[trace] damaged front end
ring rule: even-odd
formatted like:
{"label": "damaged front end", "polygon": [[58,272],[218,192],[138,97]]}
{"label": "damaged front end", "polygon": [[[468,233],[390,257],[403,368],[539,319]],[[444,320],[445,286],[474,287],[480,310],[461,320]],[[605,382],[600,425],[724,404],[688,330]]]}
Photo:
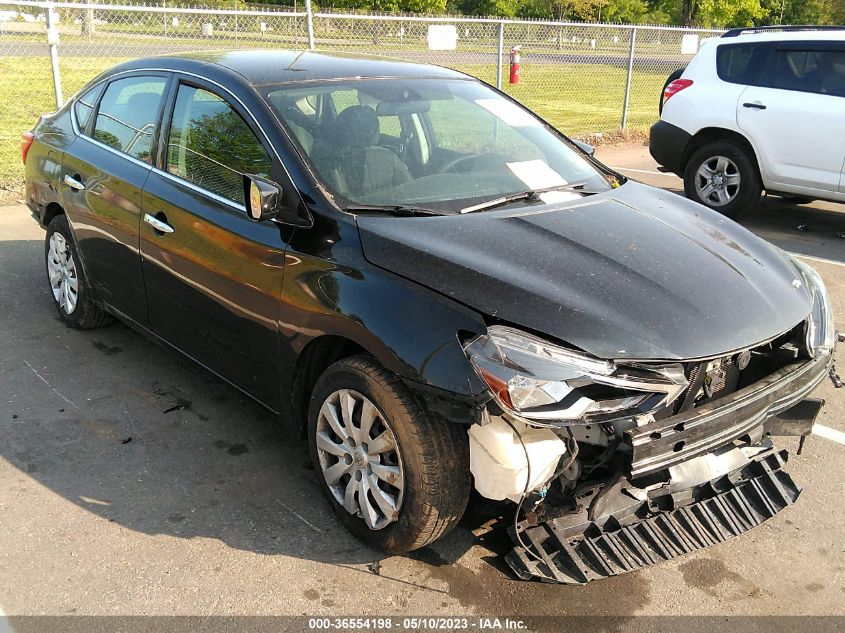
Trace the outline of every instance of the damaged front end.
{"label": "damaged front end", "polygon": [[823,402],[807,397],[832,370],[835,337],[829,303],[820,280],[805,275],[817,305],[804,322],[762,344],[720,357],[673,363],[600,360],[512,328],[496,326],[465,344],[467,358],[493,394],[480,422],[470,427],[470,459],[477,490],[486,498],[515,501],[517,509],[511,532],[515,546],[506,559],[518,577],[578,584],[668,560],[743,533],[795,502],[801,490],[783,469],[788,454],[773,447],[771,435],[808,436]]}

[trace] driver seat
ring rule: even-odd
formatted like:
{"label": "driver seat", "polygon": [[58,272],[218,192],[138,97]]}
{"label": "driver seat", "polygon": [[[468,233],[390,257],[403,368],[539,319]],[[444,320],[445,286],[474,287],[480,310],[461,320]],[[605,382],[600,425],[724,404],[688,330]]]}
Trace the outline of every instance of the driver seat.
{"label": "driver seat", "polygon": [[384,189],[400,185],[411,180],[412,176],[404,163],[392,150],[376,145],[380,135],[378,116],[371,107],[358,105],[347,108],[339,114],[334,124],[334,139],[339,147],[335,168],[332,172],[333,183],[338,191],[347,196],[363,196]]}

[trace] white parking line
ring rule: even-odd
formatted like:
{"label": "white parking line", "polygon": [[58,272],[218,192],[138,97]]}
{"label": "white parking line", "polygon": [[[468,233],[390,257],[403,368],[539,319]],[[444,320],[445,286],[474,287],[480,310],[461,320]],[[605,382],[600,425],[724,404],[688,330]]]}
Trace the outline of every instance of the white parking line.
{"label": "white parking line", "polygon": [[639,169],[614,166],[609,166],[613,169],[617,171],[630,172],[640,173],[654,175],[662,176],[677,177],[674,173],[665,173],[660,171]]}
{"label": "white parking line", "polygon": [[14,633],[9,622],[1,607],[0,609],[0,633]]}
{"label": "white parking line", "polygon": [[787,251],[791,255],[817,262],[833,265],[845,267],[845,263],[829,259],[811,256],[806,255],[799,253]]}
{"label": "white parking line", "polygon": [[845,445],[845,433],[824,425],[816,423],[813,427],[813,435],[832,441],[841,445]]}

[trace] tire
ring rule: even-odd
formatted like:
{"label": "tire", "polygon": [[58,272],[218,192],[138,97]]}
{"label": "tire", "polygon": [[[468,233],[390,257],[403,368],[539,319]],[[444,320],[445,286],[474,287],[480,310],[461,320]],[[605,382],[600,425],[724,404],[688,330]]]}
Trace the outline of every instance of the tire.
{"label": "tire", "polygon": [[659,114],[661,114],[664,106],[664,94],[667,86],[675,80],[680,78],[687,67],[683,67],[676,70],[671,73],[667,78],[661,90],[659,98]]}
{"label": "tire", "polygon": [[[736,217],[748,207],[758,202],[762,191],[758,172],[754,160],[742,146],[730,141],[718,141],[704,145],[695,152],[687,163],[684,172],[684,190],[687,197],[732,218]],[[719,179],[716,183],[708,182],[706,174]],[[708,185],[711,189],[708,196]]]}
{"label": "tire", "polygon": [[45,265],[50,295],[62,321],[68,326],[78,329],[90,329],[105,326],[113,320],[107,312],[95,304],[89,284],[84,274],[72,234],[67,219],[64,215],[55,216],[48,226],[45,238]]}
{"label": "tire", "polygon": [[[429,417],[398,377],[385,369],[369,356],[359,355],[335,362],[319,378],[313,390],[308,410],[308,437],[311,457],[321,490],[346,528],[367,545],[392,553],[408,552],[429,545],[455,526],[463,514],[469,497],[470,483],[468,436],[464,427]],[[367,486],[376,485],[395,502],[384,511],[376,506],[374,493],[364,490],[371,513],[360,505],[362,480],[366,478]],[[352,451],[330,421],[332,408],[343,431],[348,427],[346,419],[352,418],[353,436],[357,431],[359,440]],[[375,407],[366,419],[374,420],[368,434],[363,432],[366,404],[364,398]],[[387,449],[376,455],[376,450],[392,446],[384,433],[393,433],[396,451]],[[401,488],[393,486],[378,475],[402,484]],[[353,411],[352,416],[344,416],[344,409]],[[398,479],[385,470],[401,474]],[[365,459],[360,453],[370,453]]]}

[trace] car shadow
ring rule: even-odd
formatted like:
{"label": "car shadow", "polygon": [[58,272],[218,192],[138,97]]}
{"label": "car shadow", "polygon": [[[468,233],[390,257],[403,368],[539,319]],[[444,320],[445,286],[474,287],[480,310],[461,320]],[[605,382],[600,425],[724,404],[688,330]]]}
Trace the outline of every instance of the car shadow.
{"label": "car shadow", "polygon": [[[288,420],[282,420],[187,359],[118,323],[100,329],[80,331],[65,327],[56,313],[41,269],[42,246],[39,241],[0,241],[0,264],[5,274],[0,286],[0,305],[6,306],[0,322],[4,350],[0,364],[10,396],[0,404],[0,455],[17,469],[56,494],[107,521],[147,535],[219,539],[234,548],[262,554],[281,554],[341,565],[375,565],[386,557],[355,540],[336,520],[317,483],[305,443]],[[491,534],[490,522],[500,506],[476,499],[458,528],[433,549],[413,555],[433,566],[455,562],[474,544],[485,544],[474,533]],[[489,550],[493,558],[507,549]]]}

